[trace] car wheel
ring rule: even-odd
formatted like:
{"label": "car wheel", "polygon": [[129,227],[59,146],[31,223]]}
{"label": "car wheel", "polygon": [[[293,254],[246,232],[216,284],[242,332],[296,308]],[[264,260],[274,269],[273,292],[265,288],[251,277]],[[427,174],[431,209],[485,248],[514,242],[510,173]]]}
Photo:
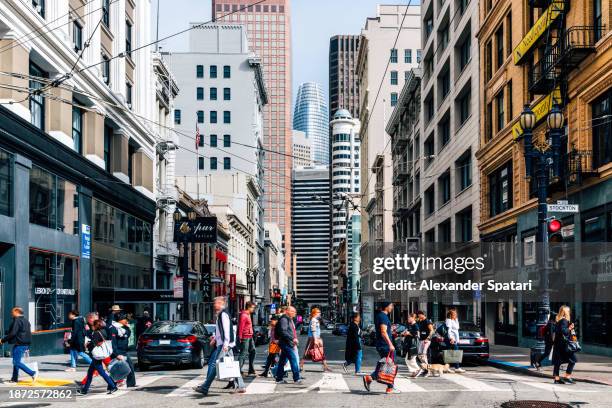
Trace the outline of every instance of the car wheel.
{"label": "car wheel", "polygon": [[197,369],[200,369],[204,367],[205,363],[204,351],[203,348],[200,348],[200,350],[193,364],[193,367]]}
{"label": "car wheel", "polygon": [[139,359],[138,361],[138,365],[139,371],[148,371],[150,369],[150,365],[142,362]]}

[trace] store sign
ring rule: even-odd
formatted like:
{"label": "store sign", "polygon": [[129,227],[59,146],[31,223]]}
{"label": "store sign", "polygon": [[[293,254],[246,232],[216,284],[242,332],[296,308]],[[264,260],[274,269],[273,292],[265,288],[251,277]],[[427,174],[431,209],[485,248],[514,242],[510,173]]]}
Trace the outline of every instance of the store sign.
{"label": "store sign", "polygon": [[81,226],[81,259],[90,259],[91,255],[91,228],[89,225],[83,224]]}
{"label": "store sign", "polygon": [[35,287],[34,290],[34,294],[37,295],[49,295],[53,294],[60,295],[74,296],[76,294],[76,290],[74,289],[62,288],[56,288],[58,289],[53,288],[43,287]]}
{"label": "store sign", "polygon": [[205,243],[216,243],[217,239],[217,217],[198,217],[191,225],[192,242]]}
{"label": "store sign", "polygon": [[[535,105],[536,106],[531,107],[536,119],[536,124],[543,120],[547,116],[555,102],[557,103],[561,102],[561,93],[559,88],[556,88],[552,93],[548,95]],[[513,138],[516,140],[523,134],[523,130],[519,122],[516,122],[512,129]]]}
{"label": "store sign", "polygon": [[183,298],[183,277],[175,276],[173,279],[173,292],[174,298]]}
{"label": "store sign", "polygon": [[527,53],[531,50],[538,40],[561,14],[564,10],[566,2],[555,0],[546,10],[513,51],[514,59],[514,64],[519,64]]}
{"label": "store sign", "polygon": [[236,274],[231,274],[229,275],[230,285],[230,298],[231,300],[235,300],[236,298]]}

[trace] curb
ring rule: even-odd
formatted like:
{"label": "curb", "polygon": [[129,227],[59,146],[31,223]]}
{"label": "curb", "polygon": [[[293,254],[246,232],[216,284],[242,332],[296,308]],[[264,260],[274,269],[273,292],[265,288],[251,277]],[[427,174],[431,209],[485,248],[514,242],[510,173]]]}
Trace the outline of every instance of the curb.
{"label": "curb", "polygon": [[[552,375],[537,371],[530,370],[531,367],[501,360],[493,360],[489,359],[486,363],[490,366],[513,372],[524,374],[531,376],[549,379],[553,379]],[[581,382],[600,385],[612,386],[612,384],[603,381],[579,377],[572,377],[577,381]]]}

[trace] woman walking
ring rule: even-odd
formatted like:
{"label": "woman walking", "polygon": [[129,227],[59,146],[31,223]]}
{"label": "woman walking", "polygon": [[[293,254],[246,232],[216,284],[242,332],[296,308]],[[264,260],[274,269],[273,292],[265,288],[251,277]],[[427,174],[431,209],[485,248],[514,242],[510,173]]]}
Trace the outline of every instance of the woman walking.
{"label": "woman walking", "polygon": [[345,373],[349,373],[347,367],[351,364],[355,363],[355,374],[358,375],[361,373],[361,366],[363,353],[362,348],[362,331],[360,327],[361,318],[359,313],[353,313],[351,321],[349,325],[346,342],[345,361],[342,367]]}
{"label": "woman walking", "polygon": [[70,362],[70,367],[66,371],[72,372],[76,371],[77,362],[79,357],[83,358],[87,364],[91,364],[91,359],[86,352],[85,342],[86,334],[86,322],[84,317],[80,316],[78,310],[71,310],[68,315],[68,316],[71,321],[71,335],[69,340]]}
{"label": "woman walking", "polygon": [[[570,341],[574,341],[573,336],[575,338],[574,325],[571,321],[570,306],[561,306],[556,317],[556,321],[552,360],[554,366],[553,370],[554,384],[575,384],[575,382],[571,377],[575,365],[577,361],[574,351],[570,350],[569,345]],[[565,375],[562,379],[560,376],[560,365],[567,363]]]}
{"label": "woman walking", "polygon": [[[311,310],[309,327],[308,330],[308,340],[305,349],[304,353],[303,358],[300,362],[300,371],[303,371],[304,359],[309,358],[310,352],[312,348],[318,347],[323,348],[323,342],[321,336],[320,323],[320,319],[321,313],[320,309],[315,307]],[[332,372],[328,365],[324,355],[323,357],[322,364],[324,372]]]}
{"label": "woman walking", "polygon": [[417,317],[415,313],[411,313],[408,317],[406,327],[407,327],[406,331],[402,335],[405,337],[404,342],[406,353],[405,360],[409,373],[414,377],[418,376],[422,371],[420,366],[417,362],[418,350],[419,328],[417,322]]}
{"label": "woman walking", "polygon": [[[447,330],[447,335],[444,340],[448,348],[452,350],[459,350],[459,339],[460,341],[458,315],[456,309],[452,309],[447,312],[445,323]],[[466,371],[460,367],[460,363],[454,363],[450,365],[454,368],[454,373],[463,373]]]}
{"label": "woman walking", "polygon": [[268,354],[264,368],[264,370],[260,376],[263,377],[269,377],[269,373],[270,369],[276,360],[280,351],[280,346],[278,345],[278,341],[275,336],[275,329],[278,319],[276,316],[273,316],[270,321],[269,328],[269,336],[270,340],[268,348]]}
{"label": "woman walking", "polygon": [[117,385],[107,373],[104,367],[103,362],[106,358],[110,357],[111,359],[115,358],[122,360],[123,356],[114,354],[114,352],[111,352],[110,356],[105,356],[102,358],[96,358],[93,353],[94,347],[103,346],[106,340],[104,330],[105,324],[101,319],[93,321],[92,334],[91,340],[88,345],[88,349],[92,356],[92,361],[88,369],[86,380],[85,384],[77,392],[82,395],[87,394],[95,371],[97,371],[101,377],[105,380],[108,385],[108,394],[112,394],[118,390]]}

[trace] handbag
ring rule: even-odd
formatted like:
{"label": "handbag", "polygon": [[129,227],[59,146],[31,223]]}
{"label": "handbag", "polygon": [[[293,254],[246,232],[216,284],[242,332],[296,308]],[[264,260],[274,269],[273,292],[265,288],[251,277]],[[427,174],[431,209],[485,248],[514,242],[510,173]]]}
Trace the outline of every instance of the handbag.
{"label": "handbag", "polygon": [[397,374],[398,368],[394,361],[392,352],[390,352],[386,357],[379,360],[377,364],[378,371],[377,380],[380,383],[392,386],[394,383],[395,378]]}
{"label": "handbag", "polygon": [[216,374],[217,379],[222,380],[236,378],[241,377],[239,361],[235,360],[231,352],[227,353],[218,360],[216,366]]}
{"label": "handbag", "polygon": [[108,340],[106,340],[101,343],[93,348],[91,353],[93,358],[96,360],[103,360],[109,357],[112,353],[113,352],[112,341]]}
{"label": "handbag", "polygon": [[108,365],[108,370],[111,377],[114,381],[118,381],[127,378],[131,371],[129,364],[124,360],[115,359]]}
{"label": "handbag", "polygon": [[272,343],[269,344],[268,351],[271,354],[276,354],[280,352],[280,347],[278,344],[270,342]]}
{"label": "handbag", "polygon": [[324,350],[323,346],[317,345],[312,345],[309,349],[307,354],[311,361],[316,362],[320,362],[325,360],[325,357]]}
{"label": "handbag", "polygon": [[569,337],[566,338],[566,352],[571,353],[573,353],[580,352],[582,348],[579,342],[575,333],[576,332],[572,330]]}
{"label": "handbag", "polygon": [[443,353],[443,359],[445,364],[457,364],[462,362],[463,356],[463,350],[444,350]]}

